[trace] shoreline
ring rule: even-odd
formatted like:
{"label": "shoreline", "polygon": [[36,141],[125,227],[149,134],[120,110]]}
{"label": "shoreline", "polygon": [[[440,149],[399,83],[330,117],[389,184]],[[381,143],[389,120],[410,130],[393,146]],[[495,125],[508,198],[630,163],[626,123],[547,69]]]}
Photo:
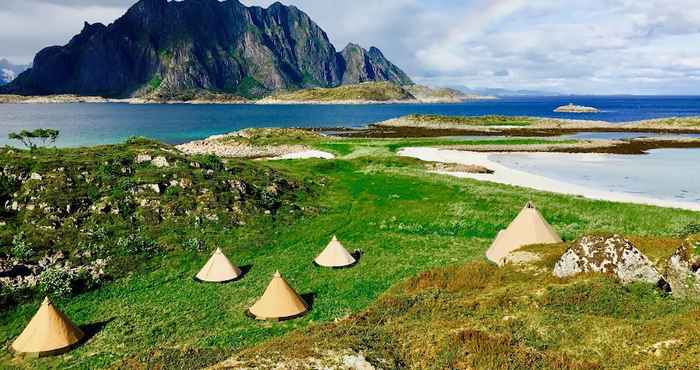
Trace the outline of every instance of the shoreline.
{"label": "shoreline", "polygon": [[0,105],[8,104],[35,104],[39,105],[48,104],[116,104],[147,105],[176,105],[180,104],[203,105],[278,105],[282,106],[289,105],[388,105],[409,104],[413,105],[426,104],[457,104],[472,101],[497,100],[491,97],[455,99],[442,99],[438,98],[430,99],[388,100],[384,101],[374,100],[333,100],[329,101],[315,100],[281,100],[265,98],[258,100],[226,100],[206,99],[182,100],[162,100],[139,98],[125,98],[121,99],[86,96],[61,95],[53,96],[24,96],[0,95]]}
{"label": "shoreline", "polygon": [[489,155],[495,153],[486,153],[428,148],[411,147],[400,150],[397,155],[418,159],[423,161],[467,165],[476,165],[485,167],[493,170],[494,174],[476,174],[461,172],[435,171],[435,173],[443,174],[459,178],[467,178],[482,181],[488,181],[508,185],[528,188],[536,190],[583,197],[588,199],[637,204],[682,209],[694,211],[700,211],[700,204],[696,203],[663,199],[594,189],[579,185],[553,179],[504,166],[489,159]]}

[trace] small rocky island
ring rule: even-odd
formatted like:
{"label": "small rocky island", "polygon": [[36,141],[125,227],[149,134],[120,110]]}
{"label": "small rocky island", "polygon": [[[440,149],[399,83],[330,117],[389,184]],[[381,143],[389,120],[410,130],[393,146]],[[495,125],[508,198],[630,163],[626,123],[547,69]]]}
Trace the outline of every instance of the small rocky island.
{"label": "small rocky island", "polygon": [[599,109],[592,107],[582,106],[571,103],[570,104],[558,107],[553,111],[559,113],[599,113],[600,111]]}

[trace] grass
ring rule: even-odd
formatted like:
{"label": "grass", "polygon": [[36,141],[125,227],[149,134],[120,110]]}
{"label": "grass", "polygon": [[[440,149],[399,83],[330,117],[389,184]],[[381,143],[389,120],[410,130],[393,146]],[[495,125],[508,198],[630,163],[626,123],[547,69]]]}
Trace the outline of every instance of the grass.
{"label": "grass", "polygon": [[[498,309],[510,305],[512,295],[525,294],[520,282],[529,280],[522,275],[507,275],[481,263],[479,279],[472,279],[473,272],[450,276],[450,271],[461,271],[469,261],[479,260],[497,232],[510,222],[527,200],[533,200],[567,241],[591,231],[607,231],[642,236],[670,236],[699,217],[695,212],[587,200],[425,173],[418,161],[387,156],[353,156],[353,150],[366,150],[350,141],[340,149],[354,159],[327,161],[312,160],[269,163],[274,170],[319,183],[322,190],[318,197],[308,196],[297,201],[305,211],[252,219],[242,228],[222,228],[209,235],[209,250],[219,245],[238,265],[252,265],[250,273],[241,282],[225,285],[200,285],[190,279],[208,258],[208,253],[177,250],[150,259],[145,266],[106,286],[56,303],[78,324],[104,326],[90,341],[69,354],[52,358],[23,361],[3,352],[0,361],[6,367],[35,368],[150,368],[194,368],[209,365],[236,353],[298,329],[310,328],[369,309],[367,325],[348,326],[345,330],[357,332],[346,339],[384,348],[397,364],[415,360],[418,368],[432,358],[447,367],[460,357],[453,349],[473,351],[485,342],[498,347],[503,358],[524,359],[521,368],[534,364],[542,368],[567,360],[552,343],[569,343],[584,332],[581,325],[567,334],[564,324],[582,320],[582,326],[595,318],[563,311],[565,320],[549,322],[556,330],[538,335],[531,324],[548,318],[543,314],[520,317],[512,324],[501,323]],[[313,311],[301,319],[282,323],[256,322],[243,314],[261,293],[275,270],[280,270],[300,293],[314,293]],[[365,253],[356,268],[345,270],[321,270],[310,264],[334,233],[351,249],[361,249]],[[409,290],[404,282],[373,306],[374,302],[393,285],[422,272],[454,265],[443,273],[443,283],[464,280],[467,288],[452,287],[447,294],[428,284],[426,288]],[[37,308],[38,300],[4,312],[0,319],[0,343],[8,346]],[[481,298],[469,299],[471,283],[491,287],[511,281],[497,292],[480,291]],[[504,366],[504,360],[492,355],[475,362],[477,367]],[[574,293],[553,292],[550,311]],[[474,327],[454,337],[450,325],[463,326],[471,322]],[[493,335],[486,324],[506,326],[506,334]],[[396,349],[424,348],[410,356]],[[428,315],[429,320],[414,323],[411,319]],[[381,143],[377,152],[388,151],[385,141]],[[412,330],[391,331],[404,324]],[[528,338],[517,327],[532,331]],[[699,315],[681,307],[691,318]],[[455,317],[462,321],[443,326]],[[451,302],[451,293],[461,300]],[[424,302],[443,302],[436,306]]]}
{"label": "grass", "polygon": [[301,144],[306,145],[311,145],[325,141],[331,141],[330,139],[311,131],[299,129],[279,129],[257,128],[244,130],[241,134],[226,136],[220,140],[224,142],[229,142],[233,141],[238,143],[261,147],[270,146],[293,145]]}
{"label": "grass", "polygon": [[283,101],[318,101],[322,102],[343,101],[390,101],[413,100],[414,98],[406,89],[398,85],[387,82],[370,82],[361,84],[349,85],[345,85],[333,88],[310,88],[292,92],[273,95],[272,99]]}
{"label": "grass", "polygon": [[[607,203],[426,174],[416,161],[405,159],[366,157],[351,160],[283,162],[272,164],[277,170],[301,177],[319,179],[325,185],[319,199],[307,198],[305,216],[289,215],[277,219],[261,218],[240,229],[221,230],[210,247],[221,246],[233,261],[241,265],[253,265],[250,274],[238,283],[226,285],[200,285],[190,279],[208,258],[207,254],[180,251],[154,258],[141,269],[100,289],[56,302],[79,324],[105,325],[87,344],[64,356],[35,360],[20,360],[3,353],[0,362],[7,366],[46,368],[145,367],[149,358],[164,368],[205,366],[218,361],[238,351],[295,330],[345,317],[367,308],[392,285],[426,270],[447,266],[461,266],[474,259],[479,260],[496,232],[506,226],[527,200],[533,199],[557,229],[569,240],[583,233],[598,230],[637,235],[670,235],[697,218],[697,213],[642,206]],[[281,270],[299,292],[316,294],[311,314],[298,320],[282,323],[255,322],[249,319],[243,313],[261,293],[275,270]],[[319,270],[310,263],[334,233],[351,249],[362,249],[365,254],[356,268],[345,270]],[[0,317],[0,342],[7,344],[18,334],[36,309],[38,301],[19,306]],[[377,311],[387,318],[396,316],[398,324],[408,312],[412,317],[422,311]],[[379,338],[387,332],[368,332],[368,338]],[[477,333],[463,339],[475,346]],[[438,330],[436,326],[422,329]]]}
{"label": "grass", "polygon": [[341,157],[345,156],[352,158],[363,156],[392,156],[403,148],[412,147],[427,147],[458,146],[463,147],[485,145],[521,145],[552,144],[571,144],[577,142],[572,140],[561,140],[539,139],[534,138],[494,139],[462,140],[451,138],[411,138],[407,139],[347,139],[319,140],[308,142],[306,144],[317,149],[331,152]]}
{"label": "grass", "polygon": [[[423,272],[396,285],[365,310],[337,323],[315,326],[251,348],[238,355],[245,365],[258,363],[261,358],[274,361],[324,357],[320,350],[340,353],[349,350],[363,353],[371,362],[383,364],[387,368],[430,369],[597,369],[617,368],[652,369],[687,369],[696,367],[698,343],[695,333],[700,329],[700,303],[670,298],[650,284],[634,284],[623,286],[609,276],[590,274],[568,279],[556,279],[551,274],[552,266],[567,246],[542,246],[527,248],[542,255],[544,261],[535,265],[535,270],[507,266],[501,269],[482,261]],[[669,239],[645,238],[644,253],[669,253]],[[670,340],[675,341],[670,349],[654,350],[654,344]]]}
{"label": "grass", "polygon": [[431,124],[455,124],[467,126],[529,126],[536,122],[536,119],[525,117],[495,116],[497,115],[483,116],[456,116],[434,115],[426,115],[415,114],[404,117],[407,120],[420,123]]}

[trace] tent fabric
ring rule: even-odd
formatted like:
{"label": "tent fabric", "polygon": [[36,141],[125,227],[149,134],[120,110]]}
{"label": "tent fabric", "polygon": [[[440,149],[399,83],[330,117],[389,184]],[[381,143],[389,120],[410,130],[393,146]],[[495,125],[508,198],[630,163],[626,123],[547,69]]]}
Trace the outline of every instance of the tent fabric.
{"label": "tent fabric", "polygon": [[508,227],[508,228],[499,232],[493,243],[486,253],[487,258],[499,265],[503,265],[505,257],[510,253],[526,245],[543,244],[552,244],[561,243],[562,240],[560,236],[545,219],[532,202],[528,202],[525,207]]}
{"label": "tent fabric", "polygon": [[68,317],[55,307],[47,297],[43,302],[39,309],[20,335],[14,341],[10,348],[16,353],[31,357],[41,357],[55,355],[67,352],[79,344],[84,337],[84,334]]}
{"label": "tent fabric", "polygon": [[241,270],[230,262],[230,261],[218,247],[209,260],[196,276],[195,280],[202,282],[219,283],[224,283],[234,281],[238,279],[242,276]]}
{"label": "tent fabric", "polygon": [[302,316],[308,312],[309,307],[307,304],[278,272],[276,272],[261,298],[247,311],[248,315],[259,320],[290,320]]}
{"label": "tent fabric", "polygon": [[338,240],[336,236],[333,236],[332,240],[324,250],[314,261],[315,264],[322,267],[337,268],[344,268],[353,266],[357,261],[345,248]]}

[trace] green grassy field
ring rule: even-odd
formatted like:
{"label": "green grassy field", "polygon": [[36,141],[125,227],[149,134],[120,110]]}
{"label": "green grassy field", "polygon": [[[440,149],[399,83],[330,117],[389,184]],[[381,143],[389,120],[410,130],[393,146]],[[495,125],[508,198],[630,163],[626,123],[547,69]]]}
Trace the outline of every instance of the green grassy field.
{"label": "green grassy field", "polygon": [[[367,308],[392,286],[423,271],[448,266],[461,266],[470,261],[479,260],[497,232],[506,226],[528,200],[534,200],[557,230],[569,241],[590,231],[607,231],[639,236],[669,236],[699,218],[695,212],[587,200],[426,173],[419,162],[376,153],[391,153],[384,143],[369,156],[349,155],[347,159],[328,161],[310,160],[269,163],[275,170],[323,183],[318,194],[301,200],[305,212],[254,219],[243,228],[219,230],[208,247],[220,246],[234,263],[252,268],[242,281],[225,285],[204,285],[193,282],[192,277],[208,258],[208,253],[175,251],[149,260],[146,266],[100,289],[55,302],[78,324],[100,328],[88,342],[71,353],[58,357],[34,360],[17,359],[4,351],[0,357],[0,363],[7,368],[153,368],[194,368],[209,365],[231,356],[240,350],[293,331],[343,318]],[[260,295],[275,270],[279,270],[301,294],[313,294],[313,310],[304,318],[284,323],[256,322],[243,313]],[[335,233],[349,249],[360,249],[365,253],[356,268],[345,270],[321,270],[310,263]],[[36,310],[39,300],[2,313],[0,320],[0,344],[9,345]],[[337,149],[349,154],[358,148]]]}
{"label": "green grassy field", "polygon": [[537,121],[537,119],[528,117],[518,117],[490,115],[491,116],[458,116],[432,115],[414,114],[403,117],[405,120],[423,124],[455,124],[465,126],[527,126],[531,125]]}

